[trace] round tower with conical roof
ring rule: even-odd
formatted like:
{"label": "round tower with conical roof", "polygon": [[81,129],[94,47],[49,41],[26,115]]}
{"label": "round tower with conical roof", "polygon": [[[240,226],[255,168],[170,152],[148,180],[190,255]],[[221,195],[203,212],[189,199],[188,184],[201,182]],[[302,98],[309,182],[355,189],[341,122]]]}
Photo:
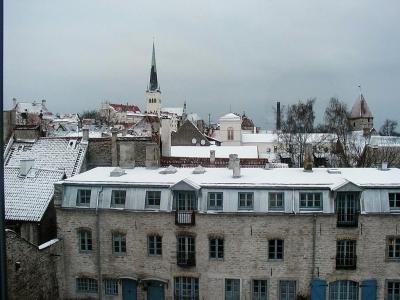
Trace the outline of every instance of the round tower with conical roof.
{"label": "round tower with conical roof", "polygon": [[364,130],[372,130],[373,128],[373,116],[362,93],[360,93],[353,106],[350,113],[349,120],[353,131]]}

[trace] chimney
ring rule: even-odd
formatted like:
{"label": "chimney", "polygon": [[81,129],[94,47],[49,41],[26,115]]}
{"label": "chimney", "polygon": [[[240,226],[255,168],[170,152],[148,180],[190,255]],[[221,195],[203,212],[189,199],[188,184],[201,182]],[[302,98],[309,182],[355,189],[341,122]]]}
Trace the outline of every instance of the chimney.
{"label": "chimney", "polygon": [[20,170],[19,175],[22,176],[27,176],[27,175],[32,167],[33,169],[34,163],[34,159],[22,159],[24,160],[20,160]]}
{"label": "chimney", "polygon": [[388,162],[382,162],[381,165],[381,170],[385,171],[388,170]]}
{"label": "chimney", "polygon": [[118,166],[118,158],[117,143],[117,139],[118,129],[114,128],[111,131],[112,135],[111,140],[111,154],[112,166]]}
{"label": "chimney", "polygon": [[159,156],[159,149],[158,145],[153,145],[149,144],[151,145],[146,145],[145,154],[146,155],[145,160],[145,167],[148,168],[158,168]]}
{"label": "chimney", "polygon": [[127,129],[124,125],[124,128],[122,130],[122,136],[126,136],[127,134]]}
{"label": "chimney", "polygon": [[233,163],[233,177],[235,178],[239,178],[241,176],[240,173],[240,159],[237,157],[235,157]]}
{"label": "chimney", "polygon": [[84,128],[83,126],[82,133],[82,141],[83,141],[87,142],[89,139],[89,129],[86,125]]}
{"label": "chimney", "polygon": [[237,157],[238,159],[238,155],[236,154],[229,154],[229,156],[228,169],[233,169],[234,161]]}
{"label": "chimney", "polygon": [[210,150],[210,164],[213,165],[215,164],[215,150]]}
{"label": "chimney", "polygon": [[162,156],[168,157],[171,156],[171,119],[167,118],[162,118],[161,121],[161,152]]}
{"label": "chimney", "polygon": [[17,104],[17,99],[15,98],[11,99],[13,100],[13,109],[15,109]]}
{"label": "chimney", "polygon": [[281,128],[281,117],[280,102],[277,102],[277,106],[276,110],[277,108],[276,114],[277,112],[276,121],[276,129],[278,132]]}
{"label": "chimney", "polygon": [[303,165],[305,173],[306,172],[312,172],[313,164],[313,154],[312,145],[308,143],[305,145],[304,156],[304,161]]}
{"label": "chimney", "polygon": [[44,99],[42,99],[42,105],[45,106],[46,104],[46,100]]}

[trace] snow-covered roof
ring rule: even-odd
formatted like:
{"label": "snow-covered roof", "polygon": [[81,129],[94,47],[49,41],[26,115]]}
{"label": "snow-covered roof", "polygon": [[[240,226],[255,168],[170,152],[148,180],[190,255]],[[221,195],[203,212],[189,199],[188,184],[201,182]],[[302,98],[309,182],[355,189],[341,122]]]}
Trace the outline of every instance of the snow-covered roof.
{"label": "snow-covered roof", "polygon": [[108,105],[114,109],[114,111],[119,112],[125,112],[140,113],[140,109],[136,105],[122,104],[117,104],[109,103]]}
{"label": "snow-covered roof", "polygon": [[386,146],[393,147],[399,147],[400,145],[400,137],[396,136],[371,136],[369,144],[372,146],[377,146],[382,147]]}
{"label": "snow-covered roof", "polygon": [[58,242],[59,242],[59,239],[55,238],[56,239],[52,239],[38,246],[38,249],[41,250],[45,249]]}
{"label": "snow-covered roof", "polygon": [[362,94],[361,93],[359,97],[358,97],[351,110],[350,117],[350,118],[354,119],[359,118],[371,118],[373,117],[371,112]]}
{"label": "snow-covered roof", "polygon": [[187,120],[188,120],[194,123],[200,120],[202,120],[200,116],[196,113],[191,113],[187,115]]}
{"label": "snow-covered roof", "polygon": [[83,163],[87,147],[87,143],[82,143],[80,139],[58,138],[40,138],[35,141],[14,141],[5,157],[5,166],[12,167],[20,167],[20,160],[29,159],[34,159],[36,167],[41,169],[58,170],[65,170],[66,177],[69,177],[79,173]]}
{"label": "snow-covered roof", "polygon": [[233,113],[229,113],[221,117],[220,118],[219,120],[221,121],[222,119],[222,121],[231,120],[239,120],[241,119],[240,116],[237,115]]}
{"label": "snow-covered roof", "polygon": [[215,150],[215,154],[217,158],[229,158],[229,154],[237,154],[239,158],[258,158],[257,146],[220,146],[213,145],[209,146],[171,146],[171,157],[210,157],[210,150]]}
{"label": "snow-covered roof", "polygon": [[180,117],[182,117],[183,113],[183,107],[162,107],[161,109],[161,113],[166,113],[175,114],[179,116]]}
{"label": "snow-covered roof", "polygon": [[278,138],[277,134],[273,133],[263,133],[265,134],[258,133],[255,134],[242,134],[242,142],[245,143],[276,143],[278,142]]}
{"label": "snow-covered roof", "polygon": [[20,171],[20,167],[4,167],[4,174],[5,202],[5,216],[6,220],[14,220],[40,222],[53,196],[54,187],[54,183],[62,179],[64,174],[63,170],[49,170],[32,168],[25,177],[19,176]]}
{"label": "snow-covered roof", "polygon": [[126,174],[119,177],[110,177],[110,171],[114,168],[108,167],[98,167],[65,180],[65,184],[98,184],[103,185],[112,184],[150,186],[154,185],[161,186],[170,187],[183,180],[188,180],[202,187],[206,186],[225,187],[247,187],[249,188],[260,187],[272,188],[277,187],[308,187],[333,189],[347,180],[361,187],[381,187],[400,188],[400,169],[394,168],[384,171],[373,168],[343,168],[339,169],[340,173],[329,173],[327,168],[316,168],[311,172],[304,172],[302,168],[275,168],[267,170],[262,168],[241,168],[241,177],[235,179],[232,175],[232,170],[225,168],[206,168],[206,172],[201,174],[193,174],[193,168],[177,168],[177,173],[167,174],[160,174],[160,169],[135,168],[126,170]]}
{"label": "snow-covered roof", "polygon": [[17,113],[21,113],[25,112],[30,113],[40,114],[41,111],[43,114],[49,111],[47,109],[46,107],[42,102],[38,102],[34,101],[35,102],[18,102],[15,108]]}

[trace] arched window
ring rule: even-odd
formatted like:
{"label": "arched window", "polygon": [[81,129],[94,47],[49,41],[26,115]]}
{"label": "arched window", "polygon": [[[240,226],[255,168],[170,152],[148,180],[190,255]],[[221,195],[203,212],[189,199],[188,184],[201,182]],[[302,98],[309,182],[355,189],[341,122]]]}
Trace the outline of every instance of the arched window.
{"label": "arched window", "polygon": [[234,132],[233,127],[228,127],[227,132],[227,137],[229,141],[234,140]]}

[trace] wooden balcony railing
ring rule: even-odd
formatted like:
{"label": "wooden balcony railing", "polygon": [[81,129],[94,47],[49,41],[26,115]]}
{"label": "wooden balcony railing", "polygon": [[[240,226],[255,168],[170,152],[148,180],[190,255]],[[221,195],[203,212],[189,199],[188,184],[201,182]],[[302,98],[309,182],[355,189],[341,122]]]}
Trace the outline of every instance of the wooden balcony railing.
{"label": "wooden balcony railing", "polygon": [[175,215],[175,224],[178,225],[182,225],[191,226],[195,225],[195,211],[191,210],[176,210]]}

